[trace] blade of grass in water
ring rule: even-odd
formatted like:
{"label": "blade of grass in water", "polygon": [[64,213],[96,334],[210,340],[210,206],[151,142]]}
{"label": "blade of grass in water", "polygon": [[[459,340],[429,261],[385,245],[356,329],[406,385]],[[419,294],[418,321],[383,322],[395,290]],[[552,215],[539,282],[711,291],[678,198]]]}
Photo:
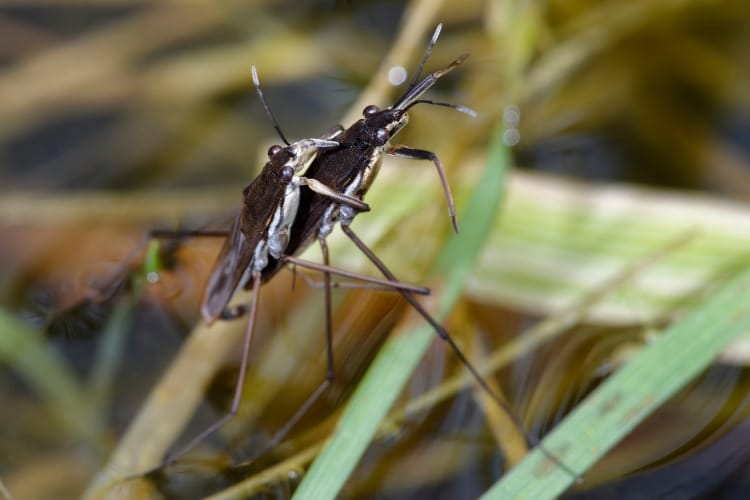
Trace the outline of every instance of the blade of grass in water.
{"label": "blade of grass in water", "polygon": [[[393,336],[378,354],[345,409],[334,435],[314,462],[295,494],[294,498],[307,499],[335,498],[373,439],[381,422],[435,337],[435,333],[427,325],[411,331]],[[472,195],[462,220],[471,222],[464,225],[460,236],[455,235],[449,239],[439,256],[432,274],[434,279],[443,284],[437,317],[438,321],[445,317],[459,298],[474,262],[491,229],[500,200],[510,156],[502,140],[502,131],[499,127],[495,132],[486,166],[479,182]]]}
{"label": "blade of grass in water", "polygon": [[133,309],[136,303],[140,298],[140,294],[121,301],[115,306],[111,317],[106,324],[100,343],[90,379],[90,398],[98,414],[105,415],[108,407],[112,400],[113,390],[118,369],[121,363],[125,348],[126,337],[133,318]]}
{"label": "blade of grass in water", "polygon": [[[593,393],[564,420],[542,443],[548,448],[558,453],[567,466],[580,473],[584,472],[659,406],[703,371],[731,340],[750,329],[750,268],[745,270],[716,290],[711,290],[706,299],[681,320],[665,330],[657,339]],[[535,449],[523,461],[484,495],[485,499],[504,499],[511,498],[548,499],[556,498],[570,486],[573,478],[548,463],[543,455]]]}

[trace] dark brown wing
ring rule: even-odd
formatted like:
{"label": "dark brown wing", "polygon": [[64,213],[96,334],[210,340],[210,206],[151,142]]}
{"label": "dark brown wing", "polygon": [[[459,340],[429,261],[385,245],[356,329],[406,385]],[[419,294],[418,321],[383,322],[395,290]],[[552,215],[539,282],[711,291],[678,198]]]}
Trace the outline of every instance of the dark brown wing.
{"label": "dark brown wing", "polygon": [[257,241],[254,246],[240,230],[241,215],[236,218],[230,233],[225,241],[206,286],[201,311],[204,320],[209,323],[218,318],[225,309],[238,286],[246,269],[250,266]]}
{"label": "dark brown wing", "polygon": [[241,212],[235,220],[229,236],[225,241],[206,287],[201,311],[204,320],[210,323],[221,315],[238,287],[248,285],[240,282],[249,267],[253,265],[254,252],[259,243],[266,238],[269,224],[283,197],[287,183],[280,181],[278,165],[286,161],[285,155],[277,155],[272,162],[268,163],[261,172],[244,190]]}

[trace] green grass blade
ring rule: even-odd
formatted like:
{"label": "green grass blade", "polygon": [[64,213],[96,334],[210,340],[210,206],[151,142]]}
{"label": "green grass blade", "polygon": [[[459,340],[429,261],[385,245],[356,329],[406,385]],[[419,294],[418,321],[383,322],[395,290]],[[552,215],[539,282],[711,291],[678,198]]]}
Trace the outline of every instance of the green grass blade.
{"label": "green grass blade", "polygon": [[128,300],[120,301],[113,310],[111,318],[107,322],[101,337],[96,357],[89,380],[89,396],[99,415],[105,415],[108,407],[113,399],[113,390],[118,370],[125,352],[125,346],[128,331],[132,323],[134,306],[139,297],[133,297]]}
{"label": "green grass blade", "polygon": [[587,321],[607,325],[630,325],[663,320],[717,277],[730,265],[739,268],[750,261],[747,250],[750,245],[750,209],[745,205],[714,196],[614,183],[601,184],[580,182],[544,174],[515,171],[508,181],[502,212],[476,265],[466,289],[468,296],[482,301],[546,316],[560,311],[643,254],[689,232],[694,233],[689,242],[663,259],[640,276],[603,300],[588,313]]}
{"label": "green grass blade", "polygon": [[[316,459],[297,490],[294,499],[322,499],[335,498],[373,439],[381,423],[435,336],[430,327],[421,327],[412,331],[393,336],[378,354],[345,409],[334,435]],[[472,269],[474,261],[491,231],[503,188],[510,156],[502,141],[502,130],[498,129],[495,134],[488,159],[480,181],[474,191],[462,219],[471,222],[464,225],[463,232],[450,238],[438,256],[433,276],[443,284],[437,319],[445,317],[461,295],[466,281]]]}
{"label": "green grass blade", "polygon": [[[657,339],[579,405],[542,443],[575,471],[583,473],[652,412],[705,369],[726,345],[736,337],[750,329],[750,268],[745,270],[716,290],[712,290],[706,299],[681,320],[665,330]],[[573,478],[552,465],[535,449],[516,467],[484,495],[484,499],[555,499],[571,485]]]}

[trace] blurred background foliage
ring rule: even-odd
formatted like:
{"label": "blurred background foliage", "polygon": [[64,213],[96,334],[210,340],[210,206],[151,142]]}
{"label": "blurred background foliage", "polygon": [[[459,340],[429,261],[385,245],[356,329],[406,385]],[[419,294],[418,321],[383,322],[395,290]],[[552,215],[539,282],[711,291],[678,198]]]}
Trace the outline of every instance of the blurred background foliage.
{"label": "blurred background foliage", "polygon": [[[431,91],[431,98],[468,105],[480,112],[476,120],[428,105],[416,108],[397,142],[437,152],[448,170],[461,215],[473,183],[478,179],[495,123],[505,124],[516,167],[508,180],[501,212],[462,297],[447,323],[466,350],[489,353],[522,336],[543,317],[556,318],[590,293],[597,296],[558,337],[519,354],[491,377],[532,432],[545,433],[602,380],[647,343],[656,330],[688,310],[698,290],[748,264],[749,225],[750,11],[743,0],[642,0],[338,2],[191,2],[7,0],[0,2],[0,363],[0,478],[15,498],[77,498],[106,461],[197,320],[202,288],[219,244],[202,241],[164,248],[160,283],[146,286],[133,253],[147,228],[222,227],[234,213],[241,189],[257,174],[275,137],[252,88],[248,67],[256,65],[270,105],[288,138],[315,137],[336,123],[350,124],[368,103],[387,105],[398,92],[384,80],[391,63],[413,68],[436,23],[445,28],[426,70],[442,66],[465,51],[472,57]],[[265,287],[243,412],[218,438],[202,446],[192,463],[121,490],[119,494],[194,497],[221,489],[295,453],[329,433],[341,406],[405,307],[391,295],[360,291],[336,293],[337,382],[288,442],[253,470],[232,467],[277,430],[324,376],[322,298],[286,273]],[[747,441],[747,341],[727,347],[719,361],[596,465],[570,497],[737,496],[746,487],[750,457],[740,444]],[[463,390],[456,397],[392,422],[344,487],[343,497],[476,497],[501,476],[514,451],[498,450],[471,391]],[[420,283],[450,229],[433,167],[388,159],[367,200],[374,211],[360,217],[354,227],[403,280]],[[201,403],[196,415],[187,407],[161,418],[178,432],[190,418],[184,440],[227,406],[237,371],[234,343],[243,325],[233,325],[234,333],[212,332],[215,350],[188,361],[210,365],[176,391]],[[400,399],[405,404],[459,370],[455,359],[436,342]],[[286,497],[310,457],[262,477],[260,494]],[[330,241],[335,265],[372,272],[340,237]],[[117,290],[102,290],[124,261],[135,271]],[[626,282],[610,281],[631,269],[638,272]],[[109,471],[123,476],[142,469]]]}

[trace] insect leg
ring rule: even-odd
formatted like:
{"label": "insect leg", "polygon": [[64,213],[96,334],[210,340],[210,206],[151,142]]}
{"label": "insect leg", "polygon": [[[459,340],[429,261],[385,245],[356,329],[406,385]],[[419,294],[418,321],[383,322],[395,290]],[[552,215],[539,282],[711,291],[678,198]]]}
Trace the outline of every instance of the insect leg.
{"label": "insect leg", "polygon": [[224,425],[235,416],[238,410],[242,394],[245,379],[251,341],[255,325],[257,313],[259,296],[259,292],[261,285],[261,273],[258,271],[253,271],[253,289],[249,314],[249,318],[244,340],[239,374],[231,407],[229,411],[222,417],[196,436],[185,445],[177,450],[166,455],[163,461],[164,465],[169,465],[194,447],[205,438],[213,433]]}
{"label": "insect leg", "polygon": [[148,234],[148,239],[172,239],[195,238],[203,237],[210,238],[226,238],[229,234],[229,230],[206,230],[202,229],[194,230],[169,230],[157,229],[155,230],[150,230]]}
{"label": "insect leg", "polygon": [[[386,285],[378,285],[371,283],[343,282],[339,282],[331,281],[331,288],[338,289],[362,289],[387,292],[397,292],[398,289],[390,284]],[[323,282],[317,281],[303,273],[301,277],[310,288],[315,289],[321,289],[325,286]],[[292,269],[297,269],[294,265]],[[293,272],[291,268],[289,272]]]}
{"label": "insect leg", "polygon": [[454,201],[452,195],[445,172],[439,159],[435,153],[429,151],[411,148],[403,145],[395,145],[385,152],[393,156],[410,159],[427,160],[432,161],[436,166],[442,185],[444,193],[448,206],[450,216],[454,231],[457,233],[459,232],[455,207]]}
{"label": "insect leg", "polygon": [[376,285],[423,295],[428,295],[430,292],[428,288],[404,283],[395,280],[387,279],[380,279],[334,267],[324,265],[290,256],[285,255],[278,259],[292,264],[324,273],[328,273],[358,280]]}
{"label": "insect leg", "polygon": [[[422,306],[410,292],[399,290],[402,295],[431,326],[442,340],[449,344],[458,359],[471,374],[477,383],[509,417],[515,426],[524,436],[530,445],[537,448],[549,459],[573,478],[579,480],[580,476],[567,466],[554,454],[541,445],[538,439],[527,431],[520,420],[514,413],[507,403],[500,398],[489,386],[463,353],[450,335]],[[395,277],[385,265],[353,231],[348,225],[341,225],[342,230],[352,241],[373,263],[388,279],[395,280]]]}
{"label": "insect leg", "polygon": [[332,199],[342,204],[353,208],[360,212],[366,212],[370,211],[370,206],[359,199],[336,191],[328,186],[313,178],[300,177],[300,185],[306,185],[314,192]]}
{"label": "insect leg", "polygon": [[[327,388],[332,382],[334,378],[334,369],[333,346],[332,331],[333,327],[332,322],[332,309],[331,286],[331,275],[328,271],[323,273],[324,287],[324,294],[325,312],[326,326],[327,358],[328,366],[326,379],[321,387],[325,386]],[[324,266],[329,266],[330,262],[329,255],[329,250],[325,238],[318,238],[321,249],[322,258]],[[317,392],[322,390],[319,388]]]}
{"label": "insect leg", "polygon": [[[256,457],[261,455],[268,451],[280,443],[310,408],[330,386],[334,379],[334,364],[332,330],[332,306],[330,280],[330,272],[323,270],[325,293],[324,291],[325,304],[326,341],[327,347],[327,370],[325,379],[298,409],[295,413],[279,431],[277,431],[270,441]],[[327,244],[323,238],[318,238],[321,248],[324,265],[323,267],[330,269],[329,262],[329,254]]]}

